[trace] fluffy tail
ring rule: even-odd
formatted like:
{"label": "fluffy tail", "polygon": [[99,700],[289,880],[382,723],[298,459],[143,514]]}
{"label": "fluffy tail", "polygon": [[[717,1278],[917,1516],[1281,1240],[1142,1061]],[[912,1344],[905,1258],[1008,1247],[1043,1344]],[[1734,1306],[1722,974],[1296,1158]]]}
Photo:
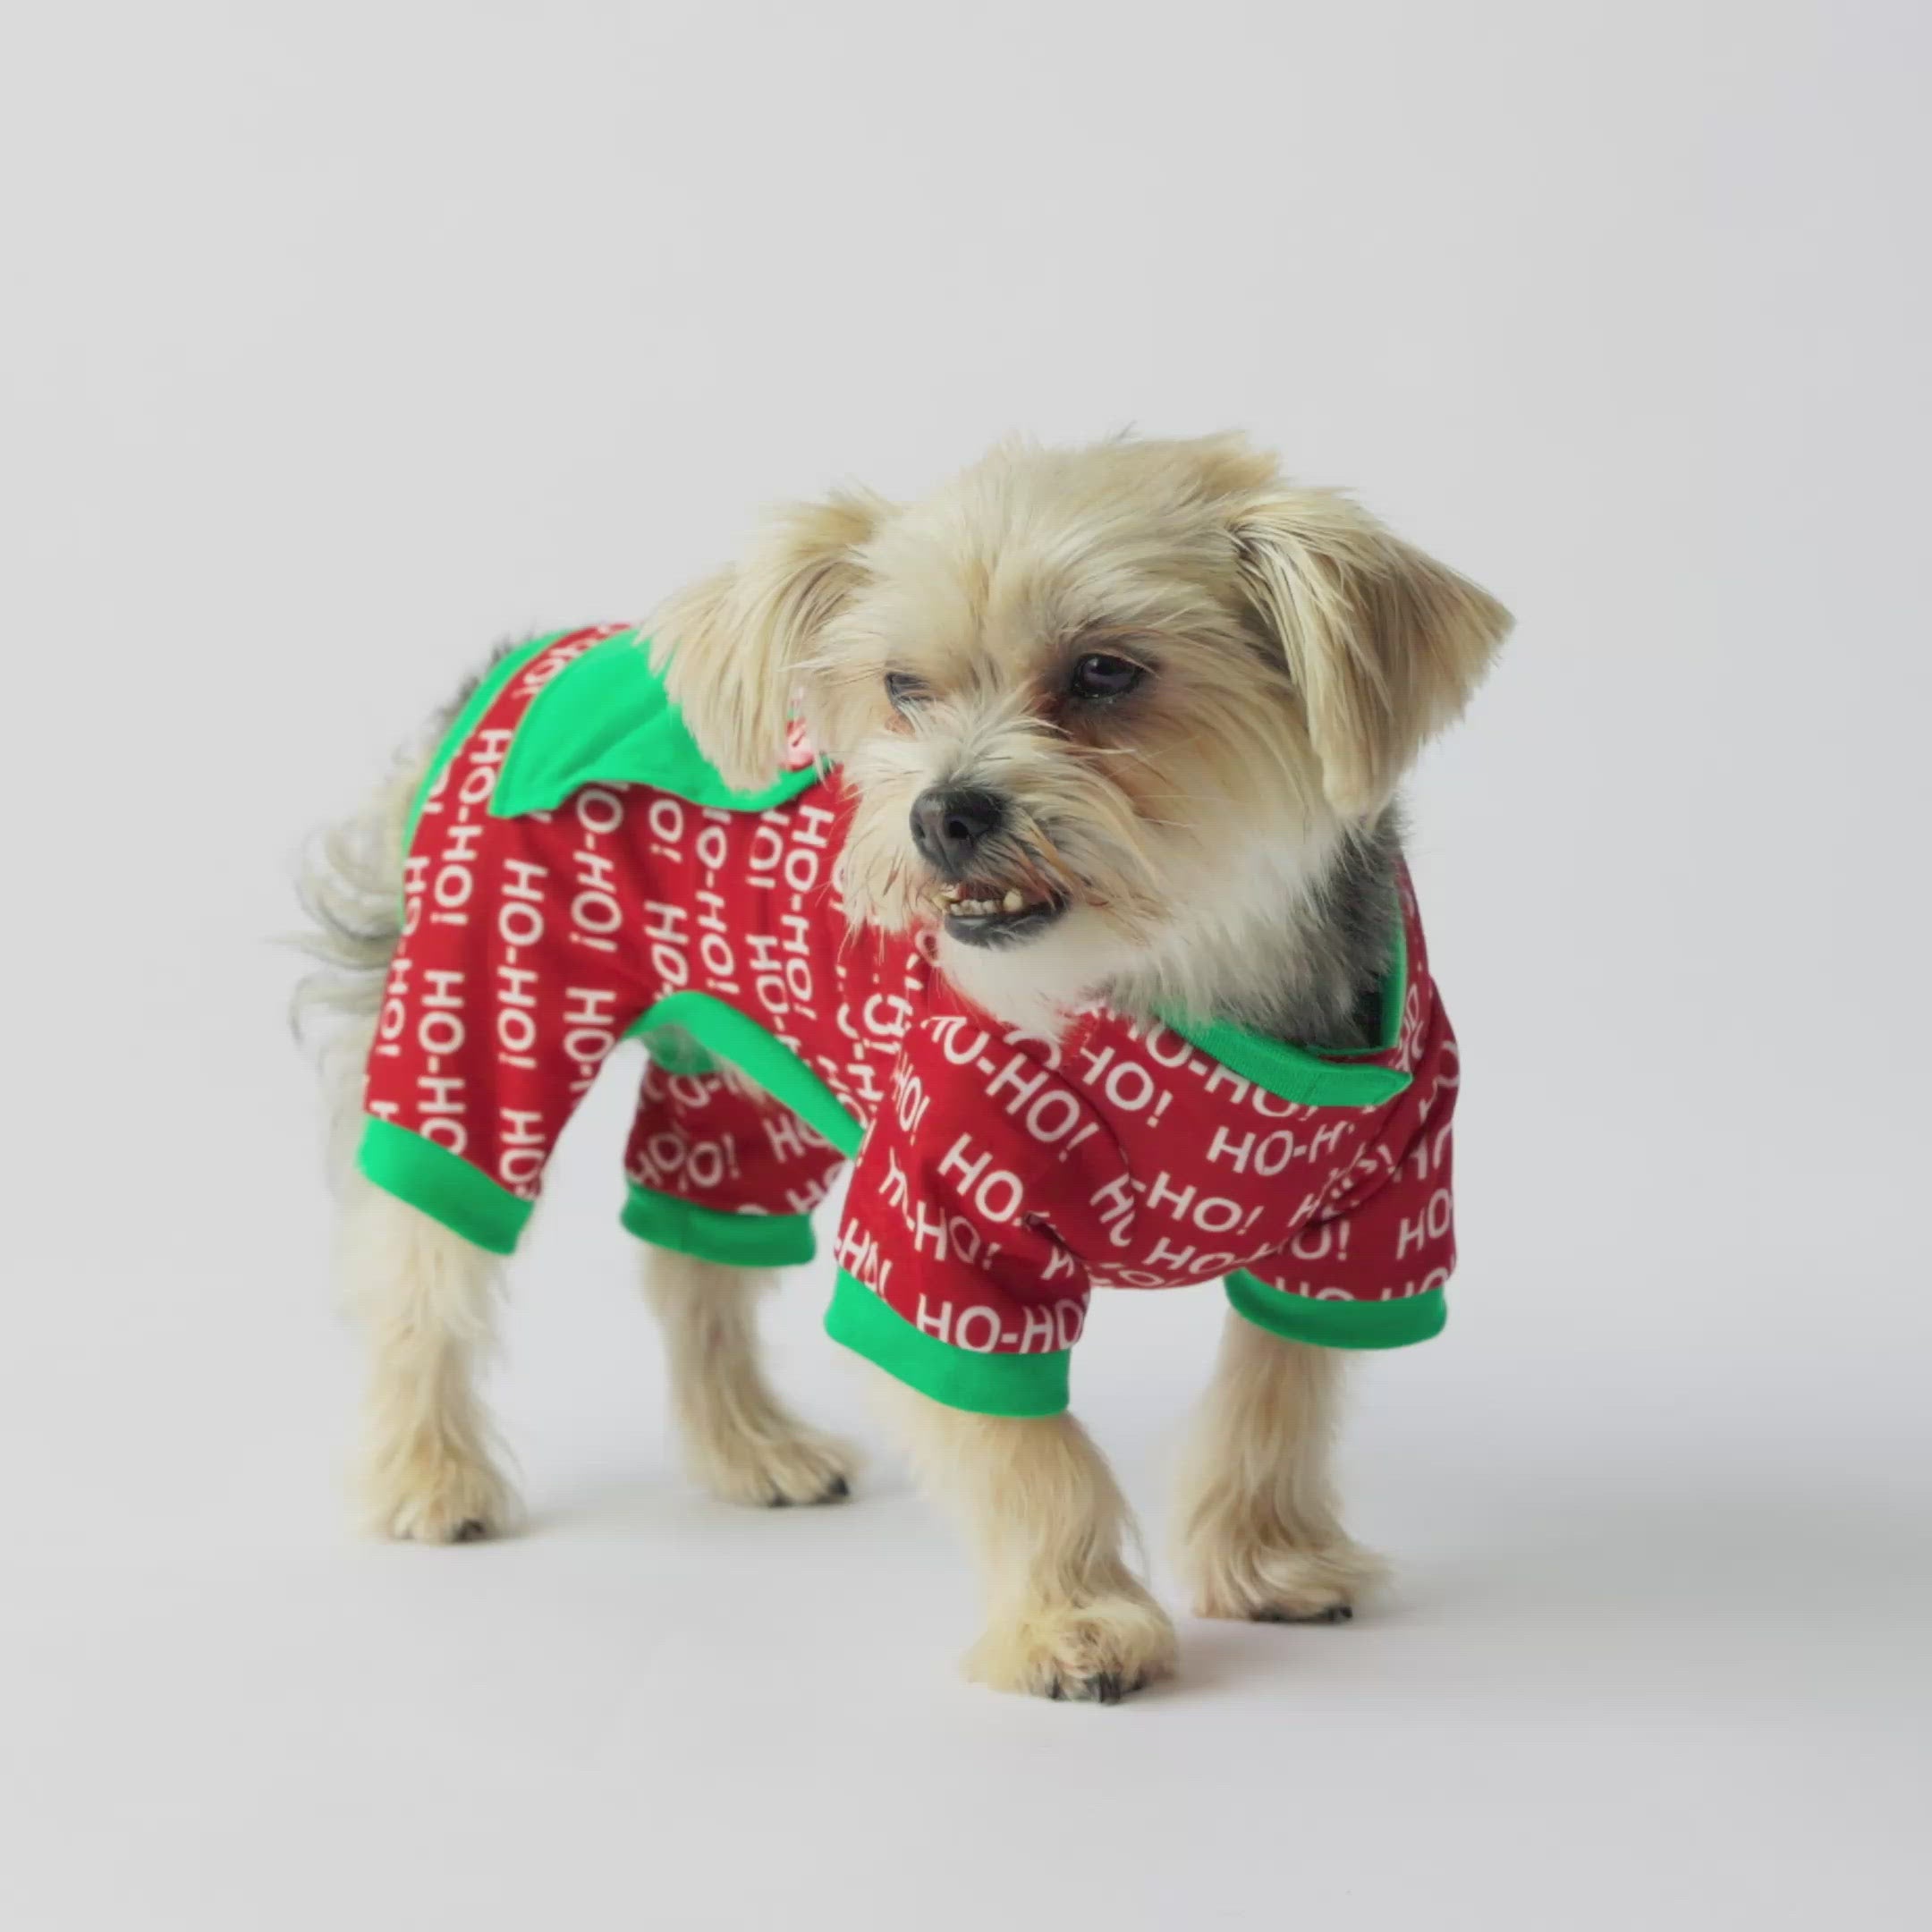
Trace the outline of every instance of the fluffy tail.
{"label": "fluffy tail", "polygon": [[390,962],[402,936],[403,843],[411,806],[445,736],[489,670],[519,643],[513,639],[498,645],[485,665],[429,720],[417,742],[399,755],[386,777],[352,817],[317,834],[305,850],[297,881],[297,895],[309,923],[292,942],[317,964],[295,987],[289,1011],[297,1040],[314,1045],[324,1087],[330,1178],[339,1185],[351,1172],[362,1106],[367,1058],[377,1022]]}
{"label": "fluffy tail", "polygon": [[351,817],[318,833],[304,852],[296,892],[308,922],[292,943],[315,963],[292,991],[289,1017],[299,1041],[313,1047],[324,1087],[329,1173],[338,1183],[348,1173],[353,1156],[353,1132],[360,1115],[367,1056],[374,1036],[388,970],[402,932],[403,837],[409,809],[433,754],[428,745],[400,757],[389,775]]}

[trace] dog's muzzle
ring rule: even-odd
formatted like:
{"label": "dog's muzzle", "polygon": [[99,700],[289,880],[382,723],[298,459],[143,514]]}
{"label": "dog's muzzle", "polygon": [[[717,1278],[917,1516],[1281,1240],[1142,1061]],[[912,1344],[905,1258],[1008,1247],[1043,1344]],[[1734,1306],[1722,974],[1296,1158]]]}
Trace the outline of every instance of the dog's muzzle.
{"label": "dog's muzzle", "polygon": [[911,809],[911,833],[914,847],[942,881],[932,894],[948,933],[965,943],[983,946],[1006,945],[1032,936],[1060,917],[1068,909],[1064,896],[1031,884],[1003,883],[999,875],[1007,869],[997,857],[996,843],[1013,818],[1008,803],[997,794],[977,787],[934,786],[920,794]]}

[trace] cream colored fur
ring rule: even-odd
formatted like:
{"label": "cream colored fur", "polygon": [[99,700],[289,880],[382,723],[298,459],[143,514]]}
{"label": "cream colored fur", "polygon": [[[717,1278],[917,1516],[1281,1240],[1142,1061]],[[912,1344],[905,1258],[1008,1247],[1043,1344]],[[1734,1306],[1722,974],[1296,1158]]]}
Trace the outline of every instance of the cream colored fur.
{"label": "cream colored fur", "polygon": [[950,1409],[880,1375],[882,1399],[925,1484],[959,1515],[974,1546],[984,1581],[987,1627],[966,1659],[969,1674],[995,1689],[1108,1703],[1173,1671],[1178,1653],[1174,1625],[1129,1565],[1123,1546],[1131,1532],[1131,1514],[1105,1460],[1072,1416],[1012,1419]]}
{"label": "cream colored fur", "polygon": [[1216,1374],[1202,1401],[1178,1488],[1179,1563],[1199,1615],[1270,1621],[1338,1621],[1346,1617],[1384,1573],[1379,1560],[1353,1543],[1342,1530],[1331,1467],[1343,1367],[1340,1355],[1277,1337],[1228,1312]]}
{"label": "cream colored fur", "polygon": [[380,1534],[433,1544],[467,1541],[502,1532],[515,1520],[513,1496],[498,1469],[496,1431],[476,1392],[477,1374],[490,1351],[500,1270],[489,1256],[400,1200],[358,1181],[344,1216],[342,1260],[349,1305],[362,1326],[369,1362],[355,1478],[360,1514],[365,1525]]}
{"label": "cream colored fur", "polygon": [[[996,1018],[1051,1039],[1080,1004],[1097,997],[1131,1014],[1172,1006],[1263,1026],[1292,992],[1304,1011],[1325,996],[1313,922],[1324,885],[1356,832],[1377,818],[1421,743],[1458,713],[1509,628],[1508,614],[1486,593],[1398,538],[1344,496],[1293,485],[1239,437],[1114,442],[1072,450],[1007,445],[911,505],[851,490],[776,514],[738,562],[668,600],[653,624],[657,658],[705,752],[742,787],[767,782],[794,710],[858,796],[838,884],[853,922],[936,928],[938,967]],[[1110,1700],[1173,1668],[1174,1632],[1125,1557],[1132,1525],[1108,1467],[1073,1419],[1018,1420],[961,1414],[894,1385],[891,1408],[921,1470],[963,1517],[985,1575],[987,1626],[969,1665],[987,1683],[1055,1697]],[[360,1474],[365,1515],[388,1533],[444,1542],[502,1528],[513,1509],[474,1380],[489,1344],[496,1267],[419,1215],[352,1182],[343,1252],[372,1353]],[[1379,1571],[1340,1529],[1328,1463],[1340,1371],[1334,1356],[1280,1341],[1232,1317],[1182,1486],[1181,1559],[1204,1614],[1303,1621],[1346,1614]],[[675,1411],[693,1471],[722,1496],[758,1503],[817,1501],[844,1493],[851,1452],[799,1425],[767,1389],[755,1355],[754,1278],[671,1254],[653,1258],[649,1292],[665,1324]],[[345,1021],[333,1060],[336,1117],[359,1113],[360,1059],[395,933],[400,829],[419,755],[318,856],[305,893],[320,927],[303,1004]],[[908,835],[911,801],[935,784],[996,789],[1012,818],[987,882],[1065,902],[1059,921],[1007,952],[972,949],[938,922],[932,877]],[[1148,666],[1144,691],[1093,712],[1063,703],[1069,665],[1096,650]]]}
{"label": "cream colored fur", "polygon": [[[1400,539],[1343,494],[1286,484],[1271,458],[1233,436],[1187,441],[1120,439],[1072,450],[1004,445],[921,501],[902,506],[852,492],[780,512],[737,564],[667,602],[652,623],[657,657],[708,756],[747,782],[775,768],[791,708],[860,795],[839,879],[852,919],[893,928],[931,923],[930,877],[906,835],[911,801],[936,782],[988,788],[1012,801],[1019,822],[1005,883],[1061,890],[1070,912],[1028,946],[978,952],[940,932],[941,967],[997,1018],[1049,1035],[1085,999],[1145,1012],[1165,1004],[1240,1017],[1267,1012],[1296,964],[1282,950],[1349,829],[1374,818],[1423,741],[1456,716],[1509,628],[1508,614],[1485,592]],[[1097,731],[1055,715],[1046,699],[1071,656],[1092,648],[1141,657],[1158,666],[1152,701],[1123,704]],[[896,712],[885,693],[888,671],[919,678],[930,698]]]}
{"label": "cream colored fur", "polygon": [[724,1500],[765,1505],[817,1504],[843,1498],[858,1463],[850,1445],[807,1428],[771,1393],[758,1359],[755,1302],[774,1277],[659,1249],[648,1251],[643,1261],[647,1295],[662,1322],[674,1417],[691,1474]]}

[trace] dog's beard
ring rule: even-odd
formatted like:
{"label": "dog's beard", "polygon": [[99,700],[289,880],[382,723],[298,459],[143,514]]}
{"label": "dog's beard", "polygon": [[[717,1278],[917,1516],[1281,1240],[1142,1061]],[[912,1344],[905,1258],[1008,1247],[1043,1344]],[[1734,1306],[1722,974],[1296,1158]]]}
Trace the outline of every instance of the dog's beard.
{"label": "dog's beard", "polygon": [[963,782],[998,789],[1006,806],[1005,823],[967,864],[965,878],[947,880],[915,849],[909,826],[912,803],[931,781],[933,761],[895,733],[860,749],[843,767],[860,796],[839,867],[839,886],[848,917],[855,923],[930,933],[941,970],[970,1000],[1008,1024],[1048,1038],[1164,930],[1172,915],[1173,857],[1153,844],[1153,828],[1123,793],[1056,746],[1030,758],[1024,774],[1009,759],[966,767]]}

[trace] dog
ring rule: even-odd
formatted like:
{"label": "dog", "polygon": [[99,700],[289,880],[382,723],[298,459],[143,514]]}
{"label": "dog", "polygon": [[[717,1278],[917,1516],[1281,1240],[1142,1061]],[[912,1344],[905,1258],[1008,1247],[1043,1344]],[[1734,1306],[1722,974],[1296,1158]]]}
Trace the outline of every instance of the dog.
{"label": "dog", "polygon": [[1342,1527],[1328,1467],[1344,1354],[1433,1335],[1454,1257],[1448,1157],[1459,1066],[1402,859],[1397,788],[1422,744],[1459,714],[1511,628],[1503,606],[1336,493],[1288,483],[1271,456],[1230,436],[999,448],[918,503],[846,490],[775,515],[736,564],[672,597],[648,625],[557,632],[502,654],[428,731],[359,815],[321,840],[302,880],[318,963],[298,1003],[341,1021],[325,1054],[348,1296],[370,1352],[357,1482],[368,1522],[387,1536],[453,1543],[509,1529],[515,1512],[476,1385],[499,1284],[556,1133],[620,1038],[642,1036],[648,1055],[626,1159],[626,1225],[647,1242],[647,1291],[664,1325],[677,1425],[696,1476],[736,1502],[812,1504],[848,1495],[853,1453],[789,1411],[758,1367],[753,1301],[772,1270],[813,1253],[810,1210],[853,1158],[829,1332],[871,1363],[917,1466],[965,1521],[986,1581],[986,1623],[968,1669],[994,1688],[1107,1703],[1174,1670],[1175,1629],[1128,1558],[1131,1519],[1106,1462],[1067,1409],[1068,1366],[1092,1289],[1226,1281],[1230,1312],[1182,1478],[1177,1554],[1200,1614],[1278,1622],[1343,1621],[1380,1573]]}

